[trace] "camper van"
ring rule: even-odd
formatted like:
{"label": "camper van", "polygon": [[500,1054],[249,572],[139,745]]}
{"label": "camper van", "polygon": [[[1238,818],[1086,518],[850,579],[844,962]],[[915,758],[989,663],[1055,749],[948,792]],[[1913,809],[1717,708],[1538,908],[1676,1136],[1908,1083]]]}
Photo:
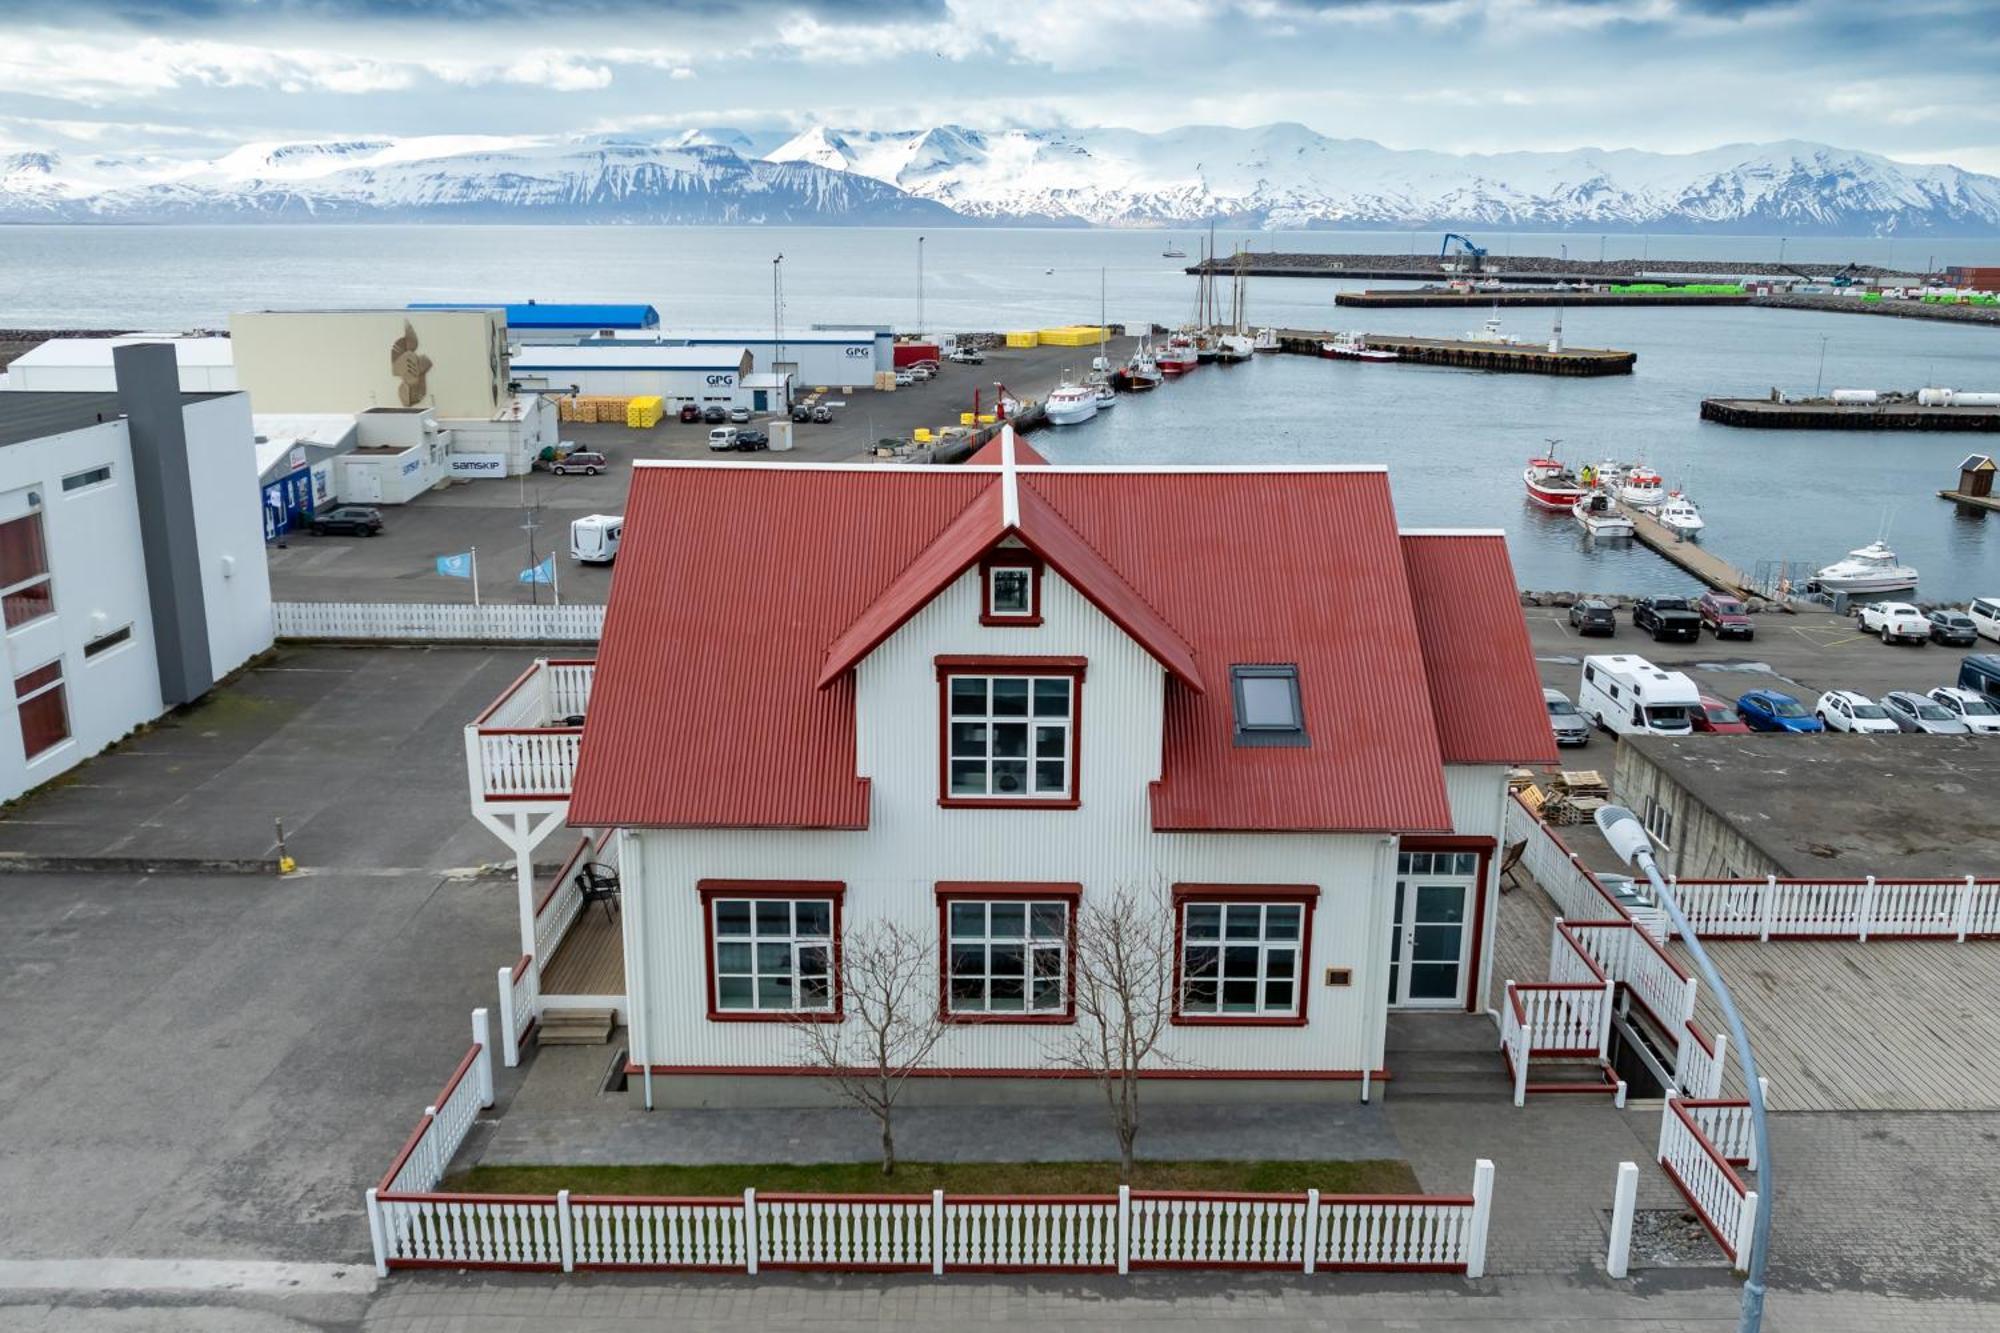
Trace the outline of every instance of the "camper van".
{"label": "camper van", "polygon": [[1578,709],[1597,725],[1615,734],[1689,735],[1692,730],[1692,715],[1701,708],[1699,691],[1687,675],[1663,670],[1636,654],[1585,656],[1577,704]]}
{"label": "camper van", "polygon": [[622,536],[623,516],[601,515],[589,515],[573,521],[571,528],[571,556],[582,563],[608,564],[613,562]]}

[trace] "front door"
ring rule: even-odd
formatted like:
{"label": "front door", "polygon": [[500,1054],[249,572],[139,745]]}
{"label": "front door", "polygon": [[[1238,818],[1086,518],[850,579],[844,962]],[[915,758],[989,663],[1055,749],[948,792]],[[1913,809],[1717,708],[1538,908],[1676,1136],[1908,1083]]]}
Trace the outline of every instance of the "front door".
{"label": "front door", "polygon": [[1399,854],[1393,906],[1389,972],[1389,1003],[1398,1007],[1462,1008],[1466,999],[1467,968],[1471,947],[1471,912],[1478,886],[1479,855],[1475,852],[1404,852]]}

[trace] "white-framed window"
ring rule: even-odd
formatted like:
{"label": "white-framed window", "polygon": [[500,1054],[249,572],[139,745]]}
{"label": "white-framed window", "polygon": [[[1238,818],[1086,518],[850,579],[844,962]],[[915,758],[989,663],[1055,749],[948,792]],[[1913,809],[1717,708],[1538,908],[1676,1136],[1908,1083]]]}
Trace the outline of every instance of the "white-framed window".
{"label": "white-framed window", "polygon": [[61,659],[57,658],[18,676],[14,680],[17,711],[25,759],[32,760],[66,742],[70,737]]}
{"label": "white-framed window", "polygon": [[1179,1015],[1201,1018],[1294,1018],[1301,1012],[1303,958],[1307,904],[1302,902],[1212,901],[1190,900],[1181,903],[1181,942]]}
{"label": "white-framed window", "polygon": [[69,494],[106,485],[111,481],[112,469],[108,463],[64,476],[61,481],[61,489],[65,494]]}
{"label": "white-framed window", "polygon": [[830,1012],[834,1008],[834,968],[835,904],[832,898],[740,896],[719,893],[710,899],[713,946],[712,960],[713,1006],[720,1013]]}
{"label": "white-framed window", "polygon": [[948,1012],[968,1015],[1061,1016],[1069,1013],[1070,902],[1059,899],[1029,899],[979,900],[954,898],[944,901],[948,940],[946,952]]}
{"label": "white-framed window", "polygon": [[987,569],[989,616],[1001,618],[1027,618],[1035,615],[1035,572],[1033,567],[995,564]]}
{"label": "white-framed window", "polygon": [[40,508],[31,508],[26,512],[0,524],[0,608],[7,631],[54,613],[53,590]]}
{"label": "white-framed window", "polygon": [[955,674],[947,678],[948,719],[946,797],[960,799],[1069,799],[1073,792],[1077,677],[1068,674],[1021,676],[1017,675]]}

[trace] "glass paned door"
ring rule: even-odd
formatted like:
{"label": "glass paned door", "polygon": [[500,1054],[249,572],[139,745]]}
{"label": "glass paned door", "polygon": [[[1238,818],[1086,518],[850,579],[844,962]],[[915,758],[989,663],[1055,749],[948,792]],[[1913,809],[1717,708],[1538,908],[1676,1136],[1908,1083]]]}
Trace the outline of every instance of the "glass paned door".
{"label": "glass paned door", "polygon": [[[1389,974],[1389,1002],[1398,1006],[1456,1008],[1465,1000],[1465,975],[1470,945],[1470,906],[1476,885],[1476,861],[1473,874],[1421,872],[1406,868],[1395,883]],[[1414,854],[1445,862],[1454,873],[1458,868],[1453,856]],[[1416,857],[1405,853],[1405,863]]]}

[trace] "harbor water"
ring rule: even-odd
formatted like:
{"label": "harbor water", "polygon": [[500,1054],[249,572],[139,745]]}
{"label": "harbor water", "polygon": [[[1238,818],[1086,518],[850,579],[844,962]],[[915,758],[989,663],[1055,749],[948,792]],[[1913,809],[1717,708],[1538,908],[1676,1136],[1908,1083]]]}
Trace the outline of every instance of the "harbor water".
{"label": "harbor water", "polygon": [[[1827,562],[1881,534],[1922,574],[1926,600],[2000,594],[2000,514],[1967,515],[1938,498],[1967,452],[1993,452],[2000,439],[1976,434],[1748,431],[1700,422],[1699,399],[1839,387],[2000,389],[2000,330],[1857,315],[1707,307],[1565,310],[1566,343],[1637,351],[1633,376],[1565,379],[1266,355],[1244,366],[1207,366],[1090,422],[1042,437],[1053,457],[1071,461],[1388,463],[1404,523],[1505,528],[1523,587],[1628,592],[1685,590],[1689,578],[1635,543],[1592,545],[1567,517],[1534,510],[1523,500],[1520,467],[1554,437],[1564,459],[1645,461],[1696,498],[1709,524],[1702,543],[1751,573],[1764,560]],[[281,226],[0,228],[0,325],[19,328],[219,328],[232,310],[464,300],[622,300],[654,303],[668,325],[769,325],[774,257],[782,252],[786,323],[919,324],[915,231],[873,228],[438,227],[434,226]],[[1178,323],[1192,315],[1194,281],[1160,253],[1171,243],[1197,255],[1197,233],[957,228],[925,233],[923,323],[934,331],[998,330],[1097,320],[1100,270],[1111,321]],[[1484,317],[1478,310],[1336,310],[1332,280],[1251,279],[1250,320],[1259,325],[1458,337]],[[1785,256],[1800,265],[2000,263],[2000,242],[1792,239]],[[1437,233],[1218,233],[1217,247],[1434,256]],[[1775,256],[1773,237],[1602,237],[1605,256],[1747,259]],[[1491,251],[1598,257],[1599,236],[1492,236]],[[1502,311],[1508,335],[1544,341],[1554,311]],[[1015,392],[1039,398],[1050,385],[1016,384]]]}

